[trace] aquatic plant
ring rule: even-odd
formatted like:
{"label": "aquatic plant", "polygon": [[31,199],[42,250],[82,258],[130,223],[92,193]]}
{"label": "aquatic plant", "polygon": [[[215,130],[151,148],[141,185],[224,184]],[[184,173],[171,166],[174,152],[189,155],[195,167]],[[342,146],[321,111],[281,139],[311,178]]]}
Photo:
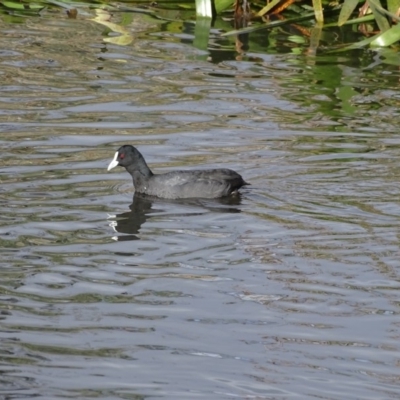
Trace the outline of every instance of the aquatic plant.
{"label": "aquatic plant", "polygon": [[[400,6],[400,0],[387,0],[385,4],[378,0],[332,0],[313,0],[309,2],[290,0],[272,0],[265,4],[265,0],[254,0],[250,4],[249,0],[212,0],[178,1],[174,0],[154,1],[128,1],[115,3],[104,0],[79,1],[69,0],[38,0],[34,1],[22,0],[5,0],[0,2],[0,12],[4,15],[8,16],[15,22],[21,17],[32,15],[39,15],[49,8],[56,7],[65,9],[69,18],[76,18],[79,11],[95,7],[97,15],[93,20],[106,26],[110,29],[121,34],[122,39],[110,38],[114,42],[122,45],[130,43],[132,39],[127,31],[111,22],[109,13],[134,12],[147,13],[157,17],[165,18],[163,10],[174,8],[191,11],[191,15],[197,17],[196,38],[201,38],[200,43],[206,44],[208,40],[208,31],[213,21],[217,15],[222,15],[231,21],[233,28],[221,33],[222,36],[241,35],[263,29],[273,29],[278,27],[287,26],[296,30],[296,35],[292,35],[294,41],[309,40],[314,43],[313,47],[323,49],[324,46],[319,46],[319,40],[325,29],[335,27],[339,28],[345,25],[352,25],[365,38],[352,43],[329,43],[328,50],[339,51],[367,47],[386,47],[394,45],[400,41],[400,26],[399,22]],[[179,18],[183,18],[184,13],[180,13]]]}

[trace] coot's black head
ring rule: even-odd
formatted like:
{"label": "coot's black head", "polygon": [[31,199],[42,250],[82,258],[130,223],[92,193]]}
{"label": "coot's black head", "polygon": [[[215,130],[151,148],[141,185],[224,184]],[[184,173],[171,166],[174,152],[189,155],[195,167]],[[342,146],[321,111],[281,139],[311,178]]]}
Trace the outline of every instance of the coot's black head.
{"label": "coot's black head", "polygon": [[126,168],[129,165],[135,165],[139,163],[143,158],[139,151],[134,147],[130,145],[122,145],[115,154],[114,158],[110,163],[107,169],[109,171],[117,166],[122,166]]}

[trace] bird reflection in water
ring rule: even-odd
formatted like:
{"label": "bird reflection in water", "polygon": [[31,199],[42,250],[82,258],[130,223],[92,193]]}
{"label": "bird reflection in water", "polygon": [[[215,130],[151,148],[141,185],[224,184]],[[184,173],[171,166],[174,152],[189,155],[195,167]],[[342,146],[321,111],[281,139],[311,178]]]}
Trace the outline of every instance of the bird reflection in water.
{"label": "bird reflection in water", "polygon": [[[114,231],[123,235],[114,236],[113,239],[117,241],[124,241],[137,240],[141,239],[138,235],[142,225],[154,214],[167,211],[169,205],[180,205],[188,207],[202,208],[194,215],[199,215],[204,214],[204,210],[222,213],[240,213],[241,197],[240,192],[236,195],[215,199],[191,199],[169,200],[162,199],[155,197],[139,194],[134,195],[132,204],[129,206],[130,211],[125,212],[111,216],[113,220],[110,224]],[[187,213],[187,207],[181,215],[194,216],[193,212]],[[177,215],[175,206],[169,215]]]}

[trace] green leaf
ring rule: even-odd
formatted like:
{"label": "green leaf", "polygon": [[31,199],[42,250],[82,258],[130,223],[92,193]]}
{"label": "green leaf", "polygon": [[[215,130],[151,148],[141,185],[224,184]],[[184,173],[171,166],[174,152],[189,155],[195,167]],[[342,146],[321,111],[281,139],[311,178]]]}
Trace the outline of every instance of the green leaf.
{"label": "green leaf", "polygon": [[312,1],[313,5],[315,14],[316,21],[319,23],[323,23],[324,18],[323,13],[322,0],[314,0]]}
{"label": "green leaf", "polygon": [[376,8],[384,15],[386,15],[391,19],[396,21],[400,21],[400,17],[396,16],[398,15],[393,14],[385,9],[381,6],[379,0],[367,0],[370,2],[368,3],[373,3]]}
{"label": "green leaf", "polygon": [[311,19],[316,15],[313,13],[309,13],[303,15],[292,18],[290,18],[283,20],[274,21],[264,24],[255,25],[237,30],[233,30],[222,34],[223,37],[237,35],[252,32],[263,29],[270,29],[279,26],[297,22],[309,19]]}
{"label": "green leaf", "polygon": [[400,24],[398,24],[393,26],[393,27],[381,34],[375,39],[371,42],[371,46],[387,47],[396,42],[400,40]]}
{"label": "green leaf", "polygon": [[278,4],[282,0],[274,0],[268,4],[260,10],[257,14],[257,16],[263,16],[265,14]]}
{"label": "green leaf", "polygon": [[25,8],[24,4],[11,1],[3,1],[1,2],[5,7],[10,8],[16,10],[25,10]]}
{"label": "green leaf", "polygon": [[305,44],[306,40],[305,40],[304,36],[294,35],[290,35],[292,36],[288,36],[287,39],[288,40],[294,43],[301,44]]}
{"label": "green leaf", "polygon": [[196,14],[198,17],[209,18],[211,19],[213,17],[212,6],[211,0],[195,0],[196,6]]}
{"label": "green leaf", "polygon": [[380,0],[368,0],[368,3],[374,16],[380,30],[383,32],[389,29],[390,27],[389,23],[386,17],[382,11],[382,9],[383,9],[381,5]]}
{"label": "green leaf", "polygon": [[46,7],[44,6],[46,5],[32,2],[27,2],[5,1],[1,1],[0,4],[12,10],[13,10],[14,15],[20,14],[22,16],[37,14]]}
{"label": "green leaf", "polygon": [[231,8],[233,4],[233,0],[215,0],[215,7],[217,14],[227,9]]}
{"label": "green leaf", "polygon": [[[355,18],[351,20],[349,20],[343,23],[343,25],[358,24],[367,22],[372,21],[374,20],[374,16],[372,14],[368,14],[368,15],[359,18]],[[325,24],[324,26],[325,28],[329,27],[338,26],[338,23],[331,23],[329,24]]]}
{"label": "green leaf", "polygon": [[400,7],[400,0],[387,0],[387,3],[388,11],[393,14],[396,14]]}
{"label": "green leaf", "polygon": [[338,26],[342,26],[349,18],[352,14],[359,2],[359,0],[345,0],[341,9],[338,20]]}

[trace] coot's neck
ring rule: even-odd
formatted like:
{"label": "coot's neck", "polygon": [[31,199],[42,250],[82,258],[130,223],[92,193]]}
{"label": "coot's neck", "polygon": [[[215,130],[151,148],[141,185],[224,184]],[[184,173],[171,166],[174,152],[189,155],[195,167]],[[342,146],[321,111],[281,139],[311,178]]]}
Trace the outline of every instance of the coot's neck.
{"label": "coot's neck", "polygon": [[146,184],[149,179],[153,174],[140,152],[138,152],[137,163],[126,166],[126,170],[130,173],[133,179],[133,183],[136,190],[140,192],[142,188],[144,189],[146,188]]}

